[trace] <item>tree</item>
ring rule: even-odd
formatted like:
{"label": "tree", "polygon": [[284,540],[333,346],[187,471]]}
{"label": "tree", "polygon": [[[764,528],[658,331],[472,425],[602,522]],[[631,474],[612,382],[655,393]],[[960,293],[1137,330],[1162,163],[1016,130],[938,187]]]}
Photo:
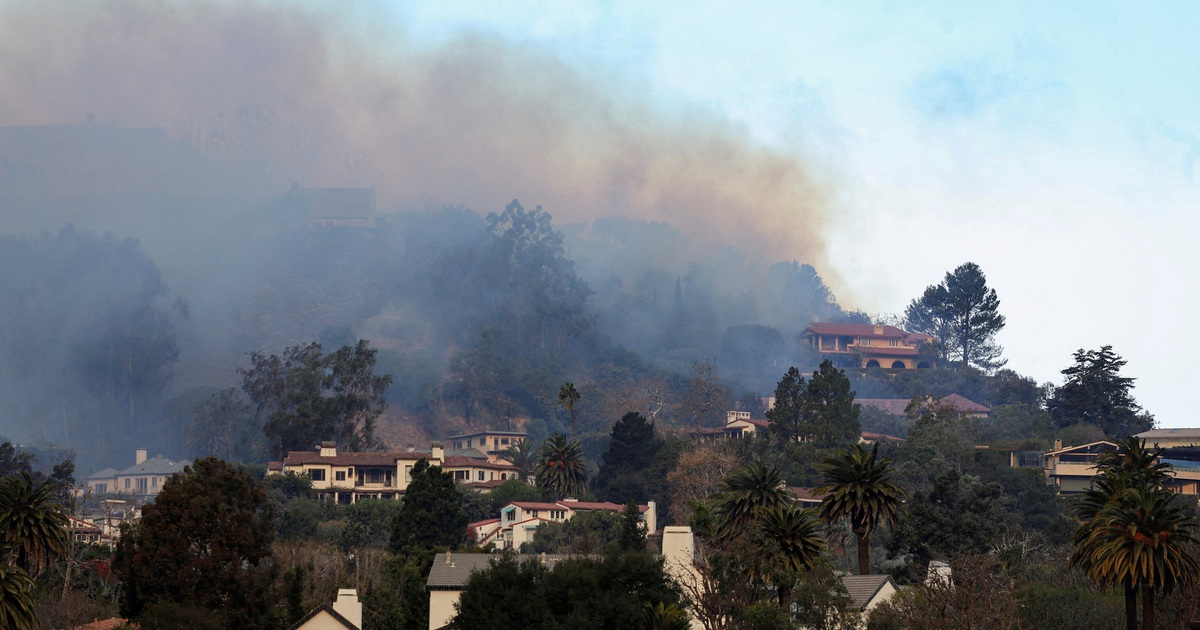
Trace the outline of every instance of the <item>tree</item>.
{"label": "tree", "polygon": [[541,489],[558,500],[568,497],[579,496],[586,491],[588,478],[581,444],[576,441],[568,441],[563,434],[552,434],[537,451],[538,461],[535,470],[536,484]]}
{"label": "tree", "polygon": [[994,343],[994,337],[1005,325],[1005,317],[998,312],[999,300],[994,289],[989,289],[986,284],[986,278],[977,264],[968,262],[947,273],[941,285],[929,285],[921,297],[910,303],[905,314],[907,326],[911,330],[932,335],[945,345],[947,357],[956,359],[964,365],[972,365],[985,370],[997,369],[1006,362],[999,358],[1003,349]]}
{"label": "tree", "polygon": [[784,488],[784,479],[780,470],[773,466],[767,466],[755,461],[738,469],[722,483],[721,492],[716,498],[716,514],[719,520],[720,538],[727,540],[741,532],[749,523],[757,521],[763,511],[792,503],[792,498]]}
{"label": "tree", "polygon": [[1139,586],[1143,589],[1144,627],[1153,628],[1153,602],[1155,589],[1167,591],[1195,576],[1200,566],[1183,545],[1196,542],[1195,516],[1172,502],[1172,495],[1164,486],[1170,475],[1171,466],[1160,461],[1162,449],[1147,449],[1143,440],[1129,436],[1119,444],[1118,450],[1102,453],[1094,463],[1100,475],[1078,505],[1077,510],[1081,523],[1074,536],[1075,548],[1070,558],[1071,565],[1081,567],[1090,578],[1105,587],[1123,586],[1125,594],[1127,628],[1136,628],[1136,593]]}
{"label": "tree", "polygon": [[1153,426],[1153,417],[1143,411],[1131,395],[1135,378],[1120,376],[1120,370],[1128,363],[1113,351],[1111,345],[1106,345],[1097,350],[1077,350],[1074,355],[1075,364],[1061,371],[1066,378],[1065,384],[1055,390],[1048,403],[1049,410],[1059,428],[1081,423],[1093,424],[1101,428],[1107,435],[1121,437],[1148,430]]}
{"label": "tree", "polygon": [[575,404],[580,398],[580,393],[572,382],[566,381],[559,389],[557,400],[559,405],[569,412],[571,419],[572,437],[576,437],[575,416]]}
{"label": "tree", "polygon": [[238,370],[243,378],[243,388],[255,404],[259,413],[266,416],[263,430],[276,454],[281,457],[289,451],[309,449],[320,441],[333,439],[340,449],[355,451],[376,447],[374,428],[376,420],[386,408],[384,393],[391,380],[391,375],[377,376],[373,374],[376,352],[365,339],[354,346],[345,346],[329,354],[324,353],[319,343],[289,347],[280,355],[267,356],[257,352],[251,353],[252,368]]}
{"label": "tree", "polygon": [[466,541],[467,517],[463,507],[463,497],[452,476],[437,466],[432,466],[426,459],[420,459],[412,470],[412,478],[401,501],[401,508],[394,521],[390,545],[392,552],[409,555],[426,555],[437,548],[454,548]]}
{"label": "tree", "polygon": [[214,393],[207,401],[195,405],[192,422],[188,428],[187,447],[197,457],[211,456],[228,461],[261,461],[262,430],[255,421],[254,407],[247,403],[236,388],[230,388]]}
{"label": "tree", "polygon": [[503,451],[500,458],[510,462],[515,467],[520,481],[527,481],[535,464],[535,453],[528,440],[520,440]]}
{"label": "tree", "polygon": [[0,479],[0,546],[13,549],[16,555],[16,563],[34,577],[56,559],[63,556],[68,549],[69,539],[67,532],[68,520],[59,499],[60,486],[51,480],[37,480],[28,472],[22,471],[16,475],[11,475]]}
{"label": "tree", "polygon": [[771,437],[779,441],[788,441],[796,439],[803,435],[803,421],[805,386],[805,380],[796,367],[790,367],[777,385],[775,392],[775,406],[766,412]]}
{"label": "tree", "polygon": [[857,538],[860,575],[869,573],[870,565],[869,539],[871,534],[881,522],[894,527],[899,520],[906,494],[902,488],[891,479],[890,460],[878,460],[878,442],[868,452],[861,444],[856,444],[832,457],[826,458],[820,468],[823,476],[822,485],[814,490],[814,494],[823,495],[819,513],[830,523],[847,517]]}
{"label": "tree", "polygon": [[783,604],[791,593],[794,580],[790,575],[799,574],[812,569],[821,558],[825,545],[820,520],[814,516],[812,510],[802,509],[794,505],[778,505],[762,510],[760,518],[764,535],[779,552],[776,557],[781,565],[783,576],[775,581],[780,604]]}
{"label": "tree", "polygon": [[34,608],[34,582],[27,572],[17,566],[7,563],[0,563],[0,627],[19,629],[40,627]]}
{"label": "tree", "polygon": [[859,422],[860,406],[854,402],[855,394],[843,370],[837,368],[828,360],[824,360],[812,375],[805,388],[801,404],[804,433],[822,447],[846,446],[859,440],[861,429]]}
{"label": "tree", "polygon": [[723,445],[699,444],[680,453],[674,465],[666,475],[665,480],[669,490],[669,514],[675,523],[688,523],[691,517],[693,504],[701,502],[717,491],[721,483],[737,466],[737,458]]}
{"label": "tree", "polygon": [[112,565],[122,579],[121,613],[136,620],[153,607],[187,605],[204,611],[207,615],[229,627],[258,627],[267,623],[265,616],[271,607],[269,588],[274,576],[272,562],[272,511],[265,488],[239,467],[214,458],[203,458],[165,482],[154,503],[145,505],[141,519],[131,525],[124,523]]}
{"label": "tree", "polygon": [[603,461],[592,484],[593,489],[601,500],[623,503],[630,501],[641,502],[652,498],[651,491],[661,487],[663,463],[660,458],[665,444],[655,433],[654,423],[649,421],[641,413],[631,412],[626,414],[613,425],[609,446],[603,457]]}

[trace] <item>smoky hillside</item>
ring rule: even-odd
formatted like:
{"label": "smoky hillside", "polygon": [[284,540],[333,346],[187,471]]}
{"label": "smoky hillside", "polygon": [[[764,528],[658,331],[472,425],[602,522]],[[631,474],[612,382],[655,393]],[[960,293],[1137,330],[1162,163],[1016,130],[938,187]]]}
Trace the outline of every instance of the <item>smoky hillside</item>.
{"label": "smoky hillside", "polygon": [[395,20],[373,20],[371,14],[272,3],[100,2],[58,10],[16,1],[0,5],[0,377],[0,432],[10,439],[75,449],[84,471],[129,460],[135,445],[183,458],[197,450],[189,435],[199,406],[239,382],[252,352],[273,353],[318,340],[329,351],[364,338],[377,350],[376,372],[393,375],[380,434],[389,447],[427,441],[468,426],[524,426],[535,434],[563,428],[569,419],[555,398],[564,380],[580,387],[579,433],[605,433],[626,410],[643,410],[668,425],[716,424],[728,408],[757,406],[789,364],[807,364],[795,337],[809,321],[866,321],[862,313],[846,313],[818,271],[826,266],[823,228],[832,210],[819,163],[754,142],[745,130],[702,109],[659,105],[638,99],[639,87],[603,69],[570,66],[549,53],[483,33],[464,32],[439,43],[418,44]]}

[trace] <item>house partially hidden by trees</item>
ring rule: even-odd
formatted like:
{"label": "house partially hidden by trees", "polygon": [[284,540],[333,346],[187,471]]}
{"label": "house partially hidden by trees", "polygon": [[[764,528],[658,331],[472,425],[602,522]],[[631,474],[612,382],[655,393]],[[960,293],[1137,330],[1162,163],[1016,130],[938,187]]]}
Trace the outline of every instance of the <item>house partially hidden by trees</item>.
{"label": "house partially hidden by trees", "polygon": [[[1085,492],[1091,489],[1100,472],[1096,466],[1096,461],[1102,454],[1117,451],[1120,447],[1116,442],[1102,441],[1064,448],[1058,439],[1053,450],[1045,452],[1045,472],[1048,483],[1055,486],[1060,494],[1072,494]],[[1200,495],[1200,448],[1189,446],[1176,446],[1163,449],[1158,458],[1159,462],[1172,465],[1167,478],[1163,483],[1164,487],[1178,494],[1191,495]],[[1134,437],[1146,439],[1139,435]]]}
{"label": "house partially hidden by trees", "polygon": [[305,475],[311,479],[313,489],[319,497],[332,500],[342,504],[352,504],[363,498],[396,499],[402,496],[412,479],[412,470],[419,460],[425,459],[452,476],[456,483],[467,485],[483,484],[486,488],[492,481],[503,481],[517,478],[516,468],[508,463],[491,461],[480,452],[479,457],[449,456],[440,444],[434,443],[429,451],[408,450],[401,452],[339,452],[334,442],[321,442],[319,451],[290,451],[282,462],[269,462],[267,474],[287,474]]}
{"label": "house partially hidden by trees", "polygon": [[821,358],[831,360],[836,367],[902,369],[930,368],[936,366],[932,353],[923,353],[920,345],[933,341],[934,337],[921,333],[910,333],[894,326],[866,324],[828,323],[812,323],[800,334],[801,344],[820,354]]}
{"label": "house partially hidden by trees", "polygon": [[[547,523],[561,523],[569,521],[580,512],[599,511],[620,514],[625,510],[624,506],[609,502],[587,502],[574,499],[564,499],[556,502],[512,502],[500,509],[500,518],[470,524],[469,530],[476,543],[482,545],[492,542],[500,549],[511,549],[520,550],[522,545],[533,540],[537,529]],[[638,521],[646,535],[657,533],[656,502],[650,501],[637,507],[639,515]]]}
{"label": "house partially hidden by trees", "polygon": [[936,405],[943,405],[951,408],[963,417],[986,418],[990,416],[992,410],[988,407],[970,400],[958,394],[954,393],[944,397],[936,398],[929,394],[923,399],[888,399],[856,398],[855,402],[866,408],[871,408],[886,414],[896,416],[908,416],[910,405],[917,405],[915,416],[919,416],[924,409]]}
{"label": "house partially hidden by trees", "polygon": [[483,453],[493,462],[500,461],[501,457],[506,450],[513,448],[527,439],[527,433],[523,431],[502,431],[488,430],[451,436],[443,440],[444,444],[449,444],[452,449],[456,450],[475,449]]}
{"label": "house partially hidden by trees", "polygon": [[118,494],[130,496],[137,505],[153,499],[172,475],[183,471],[190,461],[175,461],[160,455],[149,458],[147,448],[137,448],[135,454],[135,465],[121,470],[106,468],[89,475],[85,481],[86,490],[95,495]]}

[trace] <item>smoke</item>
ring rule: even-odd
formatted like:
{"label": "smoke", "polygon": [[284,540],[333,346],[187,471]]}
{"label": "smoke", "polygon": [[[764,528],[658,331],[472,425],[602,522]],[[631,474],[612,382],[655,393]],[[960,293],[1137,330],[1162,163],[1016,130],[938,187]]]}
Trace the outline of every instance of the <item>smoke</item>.
{"label": "smoke", "polygon": [[211,158],[263,167],[266,189],[283,190],[292,180],[306,186],[376,186],[381,207],[424,199],[492,211],[514,197],[546,207],[560,224],[616,216],[668,223],[703,249],[730,244],[767,261],[797,259],[825,267],[822,235],[827,198],[821,187],[798,157],[757,146],[739,126],[704,114],[657,111],[638,98],[632,83],[587,77],[543,51],[482,33],[465,33],[439,46],[417,46],[393,18],[341,3],[327,10],[285,3],[113,1],[88,3],[0,3],[0,125],[77,123],[89,116],[121,126],[159,126]]}

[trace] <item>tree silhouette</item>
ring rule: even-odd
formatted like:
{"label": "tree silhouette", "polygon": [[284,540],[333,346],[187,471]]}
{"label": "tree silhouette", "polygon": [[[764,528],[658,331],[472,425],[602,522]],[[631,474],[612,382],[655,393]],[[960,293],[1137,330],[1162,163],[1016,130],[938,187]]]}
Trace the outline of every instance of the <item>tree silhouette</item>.
{"label": "tree silhouette", "polygon": [[14,549],[17,563],[31,575],[36,575],[57,558],[65,554],[69,543],[67,531],[68,520],[59,501],[60,488],[58,483],[47,480],[36,480],[25,470],[16,475],[11,475],[0,480],[0,545]]}
{"label": "tree silhouette", "polygon": [[782,472],[774,466],[765,466],[756,460],[736,470],[722,484],[721,492],[717,495],[715,512],[719,520],[718,533],[720,538],[727,541],[739,534],[749,524],[757,520],[761,511],[789,504],[792,500],[785,488]]}
{"label": "tree silhouette", "polygon": [[824,495],[819,511],[822,517],[830,523],[847,517],[857,538],[860,575],[869,573],[870,563],[869,537],[881,521],[894,527],[903,508],[905,492],[893,479],[889,460],[878,460],[878,444],[873,445],[869,452],[858,443],[832,457],[826,458],[819,467],[824,483],[813,492]]}
{"label": "tree silhouette", "polygon": [[522,439],[511,445],[502,452],[499,457],[513,464],[521,481],[527,481],[535,465],[535,452],[527,439]]}
{"label": "tree silhouette", "polygon": [[570,414],[572,431],[572,437],[577,436],[575,422],[575,403],[582,397],[572,382],[566,381],[560,388],[557,399],[558,403]]}
{"label": "tree silhouette", "polygon": [[998,312],[999,301],[995,290],[987,288],[985,275],[976,263],[966,262],[947,274],[941,284],[928,286],[922,296],[910,303],[905,313],[907,328],[937,337],[947,350],[953,349],[957,359],[964,365],[971,365],[987,370],[1002,367],[1006,361],[999,358],[1004,349],[994,343],[994,336],[1006,325],[1005,317]]}

